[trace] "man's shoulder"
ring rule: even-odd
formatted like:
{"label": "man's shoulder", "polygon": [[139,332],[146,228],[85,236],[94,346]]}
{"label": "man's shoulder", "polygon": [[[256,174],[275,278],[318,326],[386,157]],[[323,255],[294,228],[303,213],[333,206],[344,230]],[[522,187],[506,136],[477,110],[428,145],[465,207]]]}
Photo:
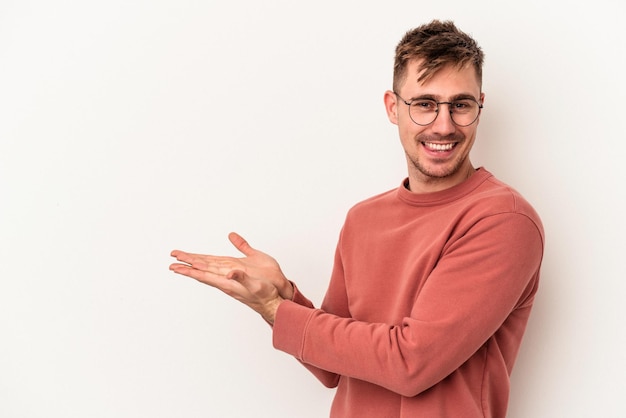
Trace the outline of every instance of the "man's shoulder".
{"label": "man's shoulder", "polygon": [[492,175],[491,174],[474,192],[470,198],[471,211],[478,217],[487,217],[495,215],[502,215],[523,216],[528,218],[541,230],[543,230],[542,222],[540,217],[531,203],[515,188]]}
{"label": "man's shoulder", "polygon": [[481,199],[486,199],[493,203],[499,202],[498,206],[502,205],[508,208],[512,211],[525,211],[530,210],[534,212],[534,209],[530,203],[517,189],[492,175],[477,189],[475,195]]}

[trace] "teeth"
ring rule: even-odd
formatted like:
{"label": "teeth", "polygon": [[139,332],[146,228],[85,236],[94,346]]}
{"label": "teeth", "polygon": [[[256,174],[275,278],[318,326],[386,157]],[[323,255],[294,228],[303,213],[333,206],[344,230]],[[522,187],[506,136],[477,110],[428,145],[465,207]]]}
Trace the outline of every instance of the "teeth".
{"label": "teeth", "polygon": [[438,151],[447,151],[451,150],[454,146],[454,143],[446,144],[428,143],[424,143],[427,148]]}

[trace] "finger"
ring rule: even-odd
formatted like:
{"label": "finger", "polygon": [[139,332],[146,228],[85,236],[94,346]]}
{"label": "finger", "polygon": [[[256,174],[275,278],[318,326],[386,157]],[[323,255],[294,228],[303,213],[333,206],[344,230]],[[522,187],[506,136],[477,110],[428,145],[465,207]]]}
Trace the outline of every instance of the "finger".
{"label": "finger", "polygon": [[246,240],[238,234],[232,231],[228,236],[231,243],[242,253],[247,256],[254,254],[256,250],[250,246]]}
{"label": "finger", "polygon": [[224,257],[190,253],[177,250],[173,250],[171,254],[179,262],[188,264],[200,270],[211,271],[215,273],[225,274],[239,264],[237,260],[231,257]]}
{"label": "finger", "polygon": [[235,270],[231,270],[226,274],[226,278],[230,280],[234,280],[238,282],[243,284],[244,283],[249,279],[249,277],[244,271],[233,269]]}
{"label": "finger", "polygon": [[171,256],[175,258],[179,261],[190,263],[193,259],[197,259],[201,257],[203,255],[198,254],[190,253],[178,250],[173,250],[170,254]]}
{"label": "finger", "polygon": [[[226,278],[230,280],[233,284],[233,289],[238,289],[239,300],[256,310],[257,309],[252,306],[259,302],[259,297],[263,297],[266,292],[267,294],[267,288],[264,290],[261,282],[254,280],[246,273],[240,270],[233,270],[227,274]],[[240,286],[234,287],[235,282]]]}
{"label": "finger", "polygon": [[183,274],[189,276],[188,272],[189,273],[192,270],[197,270],[187,264],[175,263],[174,263],[169,266],[169,270],[179,274]]}
{"label": "finger", "polygon": [[214,256],[202,254],[191,253],[178,250],[173,250],[170,255],[180,261],[188,262],[192,260],[214,259],[225,258],[229,257],[224,257]]}
{"label": "finger", "polygon": [[175,273],[189,277],[208,285],[216,288],[228,294],[234,293],[238,287],[241,287],[241,284],[234,280],[229,279],[224,275],[216,274],[209,272],[196,269],[188,265],[175,263],[170,265],[170,270]]}
{"label": "finger", "polygon": [[[243,271],[237,270],[233,270],[226,276],[233,284],[233,289],[235,292],[231,295],[256,311],[266,318],[268,311],[272,309],[268,304],[275,306],[277,301],[282,301],[283,299],[280,295],[277,288],[270,283],[259,280],[255,280]],[[235,286],[235,283],[239,284],[241,286]],[[272,319],[275,312],[270,317]]]}
{"label": "finger", "polygon": [[225,276],[233,283],[237,283],[242,290],[240,294],[243,298],[244,294],[248,301],[243,302],[252,307],[251,303],[255,297],[257,300],[260,296],[262,298],[273,291],[278,294],[277,289],[269,283],[253,279],[245,271],[239,270],[232,270]]}

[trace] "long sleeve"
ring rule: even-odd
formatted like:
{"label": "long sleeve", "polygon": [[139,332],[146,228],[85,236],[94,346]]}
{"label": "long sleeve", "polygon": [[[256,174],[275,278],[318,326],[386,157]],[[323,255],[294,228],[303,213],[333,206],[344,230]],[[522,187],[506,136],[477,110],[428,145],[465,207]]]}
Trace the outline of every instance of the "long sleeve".
{"label": "long sleeve", "polygon": [[[349,314],[347,298],[345,291],[342,264],[338,248],[335,255],[334,265],[329,286],[322,307],[327,312],[332,312],[336,315],[347,318]],[[332,388],[337,386],[340,376],[336,374],[304,362],[302,364],[327,387]],[[306,308],[314,308],[313,304],[301,293],[294,284],[294,296],[291,302]]]}
{"label": "long sleeve", "polygon": [[[518,327],[525,327],[529,305],[536,290],[537,280],[536,274],[542,257],[542,237],[535,224],[524,215],[514,214],[503,214],[487,218],[477,224],[462,238],[448,248],[424,284],[408,315],[398,324],[372,323],[344,317],[290,303],[281,304],[275,325],[274,342],[276,348],[291,354],[303,362],[320,369],[373,383],[405,396],[414,396],[436,384],[464,363],[505,323],[502,332],[522,335]],[[336,288],[331,288],[326,300],[342,299],[342,292]],[[328,384],[329,375],[320,379]],[[519,344],[508,344],[514,348]]]}

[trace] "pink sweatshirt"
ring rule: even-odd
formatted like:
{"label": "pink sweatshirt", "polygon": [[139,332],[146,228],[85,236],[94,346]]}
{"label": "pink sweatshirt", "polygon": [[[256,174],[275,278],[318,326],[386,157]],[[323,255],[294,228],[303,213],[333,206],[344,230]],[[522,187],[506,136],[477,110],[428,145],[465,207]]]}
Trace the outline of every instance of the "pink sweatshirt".
{"label": "pink sweatshirt", "polygon": [[447,190],[426,194],[413,194],[403,186],[357,204],[349,211],[337,246],[334,269],[321,309],[316,309],[297,289],[293,300],[280,303],[273,329],[273,341],[276,348],[294,356],[313,372],[324,385],[337,388],[330,417],[350,418],[425,417],[505,417],[509,393],[509,378],[524,332],[537,288],[543,251],[543,229],[538,215],[518,193],[481,168],[465,182]]}

